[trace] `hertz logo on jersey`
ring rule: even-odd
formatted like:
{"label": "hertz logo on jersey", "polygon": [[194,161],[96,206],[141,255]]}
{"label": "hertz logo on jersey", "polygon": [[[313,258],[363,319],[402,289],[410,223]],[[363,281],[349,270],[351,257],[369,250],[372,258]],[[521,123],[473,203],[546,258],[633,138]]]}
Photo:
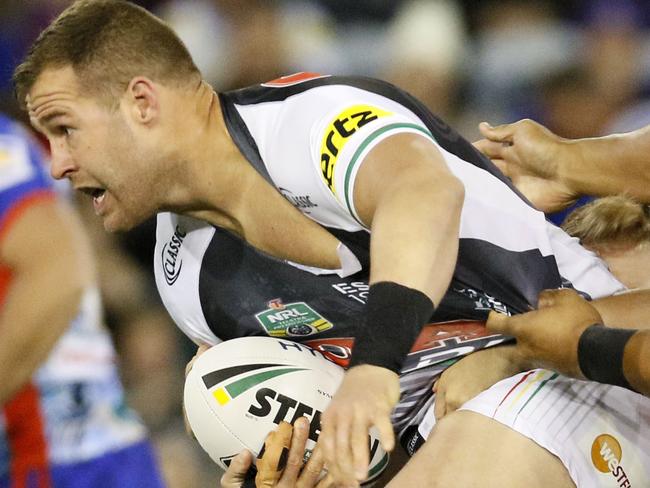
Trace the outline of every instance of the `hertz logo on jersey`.
{"label": "hertz logo on jersey", "polygon": [[344,110],[337,115],[326,127],[321,145],[320,154],[320,162],[322,175],[326,183],[332,192],[336,194],[336,190],[334,187],[334,171],[339,155],[351,136],[358,130],[367,124],[381,117],[392,115],[391,113],[375,107],[367,105],[355,105]]}

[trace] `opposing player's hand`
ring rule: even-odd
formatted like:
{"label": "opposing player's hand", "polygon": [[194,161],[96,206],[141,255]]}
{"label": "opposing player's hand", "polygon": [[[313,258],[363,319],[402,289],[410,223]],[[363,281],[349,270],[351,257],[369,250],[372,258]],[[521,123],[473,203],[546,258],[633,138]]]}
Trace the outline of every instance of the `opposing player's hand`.
{"label": "opposing player's hand", "polygon": [[561,177],[560,166],[571,154],[568,150],[569,146],[563,144],[563,140],[541,125],[529,119],[525,119],[514,123],[493,127],[484,121],[478,126],[485,139],[473,143],[477,148],[491,159],[505,175],[509,177],[520,191],[539,209],[545,212],[551,212],[563,209],[575,201],[578,196]]}
{"label": "opposing player's hand", "polygon": [[239,488],[243,486],[247,473],[253,462],[253,455],[249,450],[244,450],[232,459],[231,462],[223,476],[221,477],[220,484],[221,488]]}
{"label": "opposing player's hand", "polygon": [[[325,488],[333,485],[330,477],[326,476],[321,479],[324,464],[322,452],[318,447],[314,450],[307,463],[303,465],[305,446],[308,439],[310,426],[306,418],[302,417],[295,422],[293,427],[288,422],[281,422],[276,430],[270,433],[266,438],[264,449],[257,461],[257,474],[255,480],[256,488]],[[222,477],[221,486],[225,488],[239,488],[243,486],[245,476],[253,461],[253,455],[248,451],[243,451],[232,460],[228,469]]]}
{"label": "opposing player's hand", "polygon": [[461,359],[444,371],[434,385],[433,390],[436,394],[434,406],[434,413],[437,420],[456,410],[467,401],[499,381],[526,369],[526,365],[521,359],[513,346],[498,346],[492,348],[475,352]]}
{"label": "opposing player's hand", "polygon": [[537,366],[549,368],[574,377],[582,378],[577,356],[578,342],[581,334],[588,326],[603,322],[598,311],[575,291],[566,289],[564,290],[547,290],[540,293],[538,310],[510,317],[492,312],[485,326],[491,331],[515,336],[517,340],[517,349],[523,358],[530,360]]}
{"label": "opposing player's hand", "polygon": [[336,485],[349,486],[356,486],[367,477],[369,462],[369,430],[373,425],[378,429],[381,445],[386,452],[393,450],[395,440],[390,415],[399,399],[399,382],[398,375],[388,369],[369,365],[361,365],[348,369],[342,383],[328,407],[321,417],[321,432],[319,438],[319,444],[323,449],[326,467]]}

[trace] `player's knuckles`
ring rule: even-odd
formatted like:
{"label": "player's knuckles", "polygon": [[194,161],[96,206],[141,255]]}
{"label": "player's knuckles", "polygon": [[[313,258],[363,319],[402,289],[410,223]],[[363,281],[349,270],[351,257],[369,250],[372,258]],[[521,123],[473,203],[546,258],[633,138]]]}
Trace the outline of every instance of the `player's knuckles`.
{"label": "player's knuckles", "polygon": [[[321,478],[315,486],[315,488],[332,488],[336,486],[334,479],[331,474],[327,473],[322,479]],[[304,485],[303,484],[304,488],[310,488],[314,485]]]}
{"label": "player's knuckles", "polygon": [[299,472],[302,466],[303,462],[303,457],[298,450],[294,450],[288,457],[286,463],[285,471],[291,473],[295,472],[295,474]]}
{"label": "player's knuckles", "polygon": [[487,329],[492,332],[502,332],[511,328],[512,322],[508,316],[497,312],[491,311],[488,317],[486,324]]}
{"label": "player's knuckles", "polygon": [[319,461],[312,463],[310,458],[310,460],[302,471],[298,480],[301,486],[307,486],[311,487],[321,474],[324,464],[321,456]]}

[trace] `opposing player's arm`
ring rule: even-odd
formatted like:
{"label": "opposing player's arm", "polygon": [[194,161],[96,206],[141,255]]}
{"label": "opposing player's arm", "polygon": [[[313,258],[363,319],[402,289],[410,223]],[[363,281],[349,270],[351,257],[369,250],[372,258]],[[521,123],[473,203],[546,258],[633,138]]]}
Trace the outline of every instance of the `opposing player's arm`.
{"label": "opposing player's arm", "polygon": [[554,211],[565,207],[581,195],[605,196],[609,195],[626,194],[642,202],[650,202],[650,161],[647,156],[650,149],[650,125],[632,132],[601,137],[570,140],[562,138],[532,120],[526,119],[513,123],[494,127],[482,122],[480,129],[485,138],[475,143],[476,147],[493,160],[499,167],[532,202],[543,211]]}
{"label": "opposing player's arm", "polygon": [[[637,323],[621,321],[633,319],[633,314],[626,314],[625,308],[640,310],[647,307],[648,297],[645,292],[630,293],[588,302],[572,290],[547,290],[540,294],[538,310],[524,314],[509,317],[492,312],[486,325],[490,331],[516,336],[519,355],[539,366],[551,368],[568,375],[635,389],[647,395],[650,391],[650,364],[647,360],[650,350],[650,329],[638,330]],[[620,307],[621,319],[616,316],[616,307]],[[602,311],[612,316],[601,315]],[[604,301],[607,305],[602,307]]]}
{"label": "opposing player's arm", "polygon": [[639,330],[629,340],[625,347],[623,359],[623,372],[625,377],[632,387],[643,394],[650,397],[650,359],[650,330]]}
{"label": "opposing player's arm", "polygon": [[650,290],[640,289],[595,300],[591,303],[598,311],[603,320],[603,324],[609,327],[622,328],[650,329]]}
{"label": "opposing player's arm", "polygon": [[83,290],[92,278],[91,274],[90,253],[73,211],[51,197],[31,204],[3,230],[3,235],[0,241],[0,263],[9,269],[11,274],[10,286],[0,312],[0,376],[3,380],[0,384],[0,405],[4,403],[27,382],[38,367],[45,359],[56,341],[64,332],[78,312]]}
{"label": "opposing player's arm", "polygon": [[650,203],[650,161],[648,157],[650,149],[650,125],[635,131],[596,138],[566,141],[569,155],[576,154],[567,158],[566,164],[560,166],[562,177],[580,194],[603,196],[621,194],[626,194],[646,203]]}

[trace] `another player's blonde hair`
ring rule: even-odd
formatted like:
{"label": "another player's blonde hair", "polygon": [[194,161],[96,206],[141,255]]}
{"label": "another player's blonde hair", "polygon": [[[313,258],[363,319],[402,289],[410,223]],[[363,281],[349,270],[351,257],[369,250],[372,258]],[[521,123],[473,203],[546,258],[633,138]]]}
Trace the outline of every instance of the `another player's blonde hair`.
{"label": "another player's blonde hair", "polygon": [[171,28],[144,9],[126,1],[114,0],[78,0],[69,7],[42,32],[31,48],[24,62],[16,68],[13,76],[16,98],[24,106],[26,96],[42,72],[50,68],[56,69],[71,66],[86,91],[100,96],[101,100],[115,106],[120,95],[134,76],[144,76],[161,83],[178,83],[201,78],[200,74],[185,46]]}
{"label": "another player's blonde hair", "polygon": [[625,196],[612,196],[598,199],[572,212],[562,224],[562,228],[569,234],[580,239],[581,244],[590,247],[594,247],[614,245],[624,245],[635,246],[644,242],[650,242],[650,208],[646,205],[641,204]]}

